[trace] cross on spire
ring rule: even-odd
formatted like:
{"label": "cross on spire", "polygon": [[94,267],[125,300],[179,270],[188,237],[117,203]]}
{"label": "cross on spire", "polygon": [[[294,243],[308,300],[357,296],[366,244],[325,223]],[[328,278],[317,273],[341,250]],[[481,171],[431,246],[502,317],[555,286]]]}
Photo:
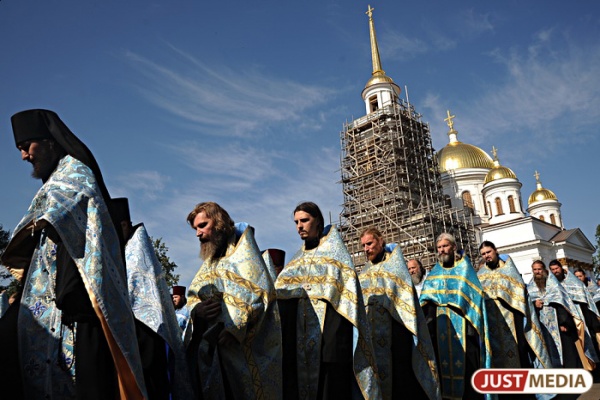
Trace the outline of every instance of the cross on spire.
{"label": "cross on spire", "polygon": [[455,115],[451,115],[449,110],[447,110],[447,118],[444,119],[444,121],[446,121],[448,126],[452,132],[454,130],[453,125],[454,125],[453,120],[455,117]]}
{"label": "cross on spire", "polygon": [[375,9],[373,7],[372,9],[370,5],[368,5],[368,11],[366,13],[371,20],[372,17],[372,13]]}

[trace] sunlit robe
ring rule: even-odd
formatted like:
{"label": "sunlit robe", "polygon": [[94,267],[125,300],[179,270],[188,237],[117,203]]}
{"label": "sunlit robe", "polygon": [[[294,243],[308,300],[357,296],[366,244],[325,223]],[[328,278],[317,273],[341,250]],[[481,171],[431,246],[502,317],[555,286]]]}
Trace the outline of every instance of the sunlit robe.
{"label": "sunlit robe", "polygon": [[[282,399],[281,356],[281,331],[274,287],[261,254],[255,241],[252,228],[248,226],[239,237],[231,237],[225,256],[217,260],[205,260],[191,283],[188,294],[188,306],[192,309],[200,301],[215,298],[223,302],[222,313],[206,332],[198,350],[199,370],[204,399],[224,399],[228,389],[224,387],[224,382],[229,382],[232,396],[237,399]],[[222,328],[238,340],[235,344],[227,346],[214,345],[214,341]],[[226,377],[222,376],[221,371],[225,371]]]}
{"label": "sunlit robe", "polygon": [[76,334],[76,322],[73,330],[61,323],[62,312],[55,306],[56,254],[56,244],[46,235],[45,221],[55,229],[79,271],[96,314],[100,321],[114,360],[122,396],[136,399],[146,395],[137,343],[134,321],[127,289],[127,281],[117,234],[93,173],[85,164],[70,156],[65,156],[60,161],[54,172],[36,194],[26,214],[16,228],[2,258],[2,263],[8,267],[15,277],[25,279],[19,314],[19,348],[26,398],[44,398],[46,394],[59,398],[75,396],[75,377],[77,362],[74,356],[74,338]]}
{"label": "sunlit robe", "polygon": [[[127,242],[125,251],[129,296],[135,317],[161,337],[168,346],[169,364],[174,366],[169,372],[170,393],[172,393],[173,399],[191,399],[193,395],[182,338],[182,333],[177,320],[171,296],[160,261],[156,256],[152,242],[144,226],[141,224],[136,226],[133,235]],[[163,350],[167,353],[167,347]]]}
{"label": "sunlit robe", "polygon": [[[381,394],[379,384],[375,373],[376,369],[370,338],[368,323],[357,275],[350,256],[337,229],[331,225],[315,249],[307,250],[302,247],[293,257],[279,275],[275,284],[279,301],[298,299],[298,310],[296,318],[296,327],[298,334],[297,360],[298,364],[298,385],[305,393],[300,398],[311,399],[316,398],[319,379],[319,370],[321,363],[321,343],[327,308],[329,304],[335,311],[352,324],[353,336],[353,364],[354,375],[364,399],[381,399]],[[304,360],[309,360],[305,365]]]}
{"label": "sunlit robe", "polygon": [[[439,262],[434,266],[424,282],[419,301],[424,308],[429,302],[436,306],[436,321],[438,365],[442,387],[442,394],[443,398],[462,399],[466,385],[470,385],[470,376],[465,376],[467,372],[466,366],[467,331],[469,323],[478,335],[480,360],[478,368],[491,368],[491,350],[489,338],[489,328],[482,287],[468,257],[464,257],[454,263],[453,268],[444,268]],[[486,399],[494,396],[486,395]]]}
{"label": "sunlit robe", "polygon": [[[417,297],[400,246],[386,244],[384,259],[375,265],[368,261],[359,276],[360,283],[367,312],[367,317],[370,322],[373,347],[376,360],[384,399],[390,399],[402,396],[411,396],[406,391],[402,391],[407,385],[406,380],[411,378],[404,375],[403,381],[393,382],[392,344],[395,339],[392,335],[392,324],[396,322],[405,327],[412,336],[412,342],[410,348],[412,353],[411,364],[416,379],[425,393],[429,399],[441,399],[440,389],[434,351],[424,315]],[[397,388],[396,393],[391,389]],[[408,359],[401,362],[407,363]]]}

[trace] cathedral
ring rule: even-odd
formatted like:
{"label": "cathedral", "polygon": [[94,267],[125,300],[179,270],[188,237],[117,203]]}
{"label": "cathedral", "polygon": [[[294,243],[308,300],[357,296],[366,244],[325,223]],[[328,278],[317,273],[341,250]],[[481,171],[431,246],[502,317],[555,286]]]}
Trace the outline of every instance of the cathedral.
{"label": "cathedral", "polygon": [[527,197],[527,209],[523,209],[522,185],[515,173],[508,167],[500,163],[497,149],[492,147],[492,157],[480,148],[460,141],[453,121],[455,117],[448,112],[446,120],[449,127],[448,135],[449,143],[436,153],[445,196],[455,207],[465,209],[472,218],[476,230],[479,243],[486,240],[494,243],[501,254],[510,255],[526,282],[531,279],[531,265],[534,260],[542,259],[546,264],[553,259],[558,259],[562,264],[587,270],[590,277],[593,264],[592,259],[595,249],[593,245],[579,228],[566,229],[561,214],[561,204],[553,191],[542,186],[540,175],[537,171],[532,175],[536,180],[536,190]]}
{"label": "cathedral", "polygon": [[477,248],[482,241],[488,240],[494,243],[501,254],[510,255],[527,283],[531,278],[531,265],[534,260],[543,259],[546,263],[557,258],[564,266],[585,268],[590,276],[595,248],[579,228],[565,229],[557,196],[550,190],[542,186],[539,172],[534,172],[538,187],[527,199],[527,208],[523,209],[522,184],[509,166],[501,165],[497,150],[493,147],[491,156],[478,147],[459,141],[453,115],[448,111],[446,121],[449,127],[448,135],[449,143],[436,153],[433,147],[429,126],[408,100],[400,97],[401,89],[382,69],[373,16],[373,8],[368,9],[372,65],[372,73],[362,92],[366,114],[345,124],[341,136],[341,180],[344,202],[340,218],[340,230],[356,265],[360,268],[364,260],[359,234],[366,228],[378,227],[388,242],[399,243],[406,258],[418,258],[429,268],[436,262],[435,238],[442,232],[450,232],[456,237],[459,247],[477,263],[479,256]]}

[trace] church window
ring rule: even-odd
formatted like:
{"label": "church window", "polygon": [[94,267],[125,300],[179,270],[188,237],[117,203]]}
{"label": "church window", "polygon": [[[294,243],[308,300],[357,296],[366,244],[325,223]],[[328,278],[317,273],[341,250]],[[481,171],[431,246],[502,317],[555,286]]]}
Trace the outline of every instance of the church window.
{"label": "church window", "polygon": [[556,225],[556,219],[554,214],[550,214],[550,220],[552,224]]}
{"label": "church window", "polygon": [[378,110],[378,102],[376,94],[375,96],[371,96],[369,99],[370,108],[371,112],[374,112]]}
{"label": "church window", "polygon": [[485,200],[483,201],[484,211],[485,215],[488,215],[488,206],[486,201]]}
{"label": "church window", "polygon": [[508,201],[509,205],[510,213],[516,213],[514,197],[511,195],[509,196],[508,197]]}
{"label": "church window", "polygon": [[539,218],[541,221],[545,221],[545,217],[542,215],[540,215]]}
{"label": "church window", "polygon": [[488,200],[487,203],[487,209],[489,210],[489,214],[491,218],[492,216],[492,209],[491,204]]}
{"label": "church window", "polygon": [[462,193],[463,207],[463,208],[469,212],[469,216],[474,214],[474,206],[473,201],[471,195],[469,191],[465,191]]}
{"label": "church window", "polygon": [[495,197],[495,202],[497,211],[497,215],[504,215],[503,210],[501,202],[501,200],[498,196],[496,199]]}

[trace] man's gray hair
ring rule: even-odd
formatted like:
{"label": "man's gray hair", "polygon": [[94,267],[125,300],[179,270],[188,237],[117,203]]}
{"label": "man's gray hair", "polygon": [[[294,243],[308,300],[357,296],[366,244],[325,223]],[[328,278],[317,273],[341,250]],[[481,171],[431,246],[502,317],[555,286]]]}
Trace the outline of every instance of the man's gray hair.
{"label": "man's gray hair", "polygon": [[440,242],[442,240],[448,240],[452,245],[456,247],[456,241],[454,236],[446,232],[443,232],[438,236],[436,240],[436,244]]}

